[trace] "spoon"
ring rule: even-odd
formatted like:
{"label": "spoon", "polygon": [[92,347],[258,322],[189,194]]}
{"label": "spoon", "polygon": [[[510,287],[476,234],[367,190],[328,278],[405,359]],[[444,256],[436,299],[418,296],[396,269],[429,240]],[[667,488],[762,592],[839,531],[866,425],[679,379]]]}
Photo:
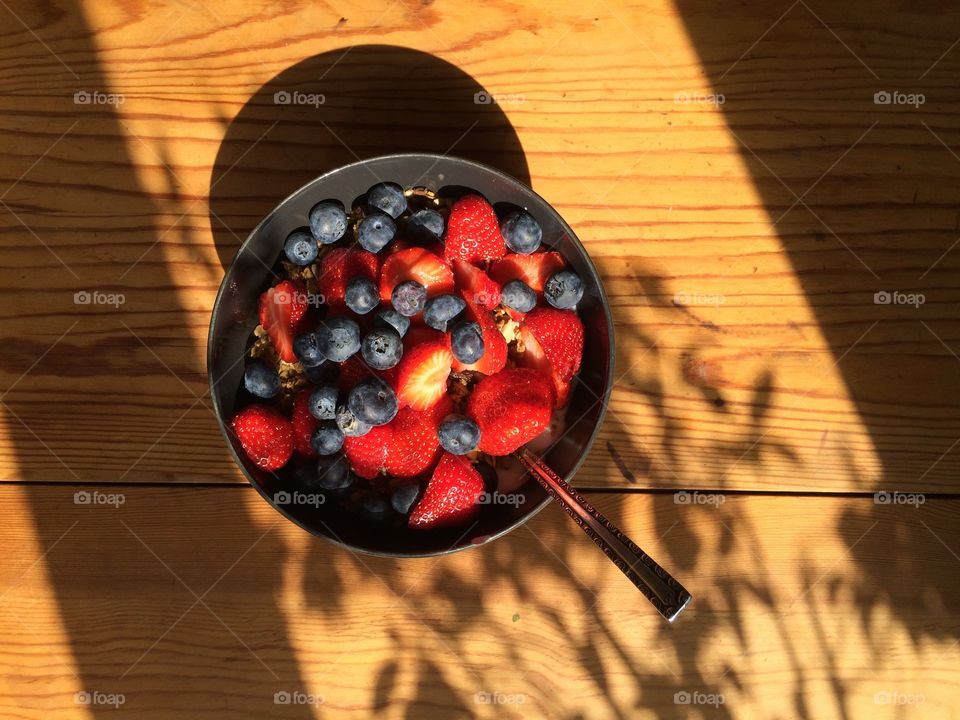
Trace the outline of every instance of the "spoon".
{"label": "spoon", "polygon": [[538,457],[525,448],[521,448],[513,454],[545,490],[567,513],[608,557],[644,595],[664,618],[672,623],[693,599],[690,593],[674,578],[564,480],[555,473]]}

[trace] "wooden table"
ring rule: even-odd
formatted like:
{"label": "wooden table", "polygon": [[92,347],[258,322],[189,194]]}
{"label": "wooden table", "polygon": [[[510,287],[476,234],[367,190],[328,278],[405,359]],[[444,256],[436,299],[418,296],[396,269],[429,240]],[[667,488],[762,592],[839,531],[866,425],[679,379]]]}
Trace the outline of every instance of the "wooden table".
{"label": "wooden table", "polygon": [[[501,718],[960,718],[959,526],[960,268],[960,11],[948,4],[791,2],[662,0],[461,4],[446,1],[89,3],[2,1],[0,29],[0,477],[0,714],[6,718]],[[268,507],[233,468],[211,413],[204,362],[208,318],[225,263],[260,216],[303,181],[357,157],[426,149],[486,161],[527,181],[566,217],[597,261],[613,306],[617,330],[616,385],[601,435],[574,482],[693,591],[695,603],[674,625],[667,625],[555,507],[489,547],[444,558],[402,562],[352,555],[301,533]],[[77,504],[77,492],[101,493],[107,504]]]}

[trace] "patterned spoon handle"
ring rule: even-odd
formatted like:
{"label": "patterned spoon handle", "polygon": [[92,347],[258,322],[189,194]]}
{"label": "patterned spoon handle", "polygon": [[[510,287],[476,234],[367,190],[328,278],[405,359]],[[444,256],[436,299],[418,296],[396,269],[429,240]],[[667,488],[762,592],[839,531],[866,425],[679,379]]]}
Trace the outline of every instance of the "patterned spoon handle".
{"label": "patterned spoon handle", "polygon": [[607,556],[633,583],[647,598],[664,618],[672,622],[690,602],[692,597],[686,589],[564,480],[557,475],[540,459],[524,448],[513,453],[530,473]]}

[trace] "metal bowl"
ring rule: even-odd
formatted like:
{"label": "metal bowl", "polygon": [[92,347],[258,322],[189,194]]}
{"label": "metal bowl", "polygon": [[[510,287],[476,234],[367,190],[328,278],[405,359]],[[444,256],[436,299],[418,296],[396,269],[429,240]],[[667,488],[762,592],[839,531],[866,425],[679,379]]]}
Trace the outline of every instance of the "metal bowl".
{"label": "metal bowl", "polygon": [[517,492],[525,496],[522,503],[483,505],[473,527],[414,532],[401,524],[384,523],[346,511],[335,502],[319,504],[277,504],[276,494],[300,488],[295,472],[285,469],[276,474],[261,470],[248,460],[228,426],[242,382],[243,358],[251,332],[257,324],[258,297],[272,280],[270,269],[276,266],[289,231],[308,224],[308,211],[320,200],[337,199],[348,208],[380,179],[397,182],[404,187],[425,187],[441,195],[455,196],[473,190],[482,193],[493,205],[508,204],[526,208],[542,225],[545,244],[559,251],[584,280],[585,292],[578,309],[586,330],[583,366],[574,385],[567,410],[567,429],[562,437],[543,457],[560,476],[570,480],[586,457],[602,423],[612,385],[614,342],[611,312],[597,270],[572,230],[548,203],[528,187],[496,169],[464,159],[430,154],[396,154],[357,162],[321,175],[286,198],[257,225],[238,251],[226,273],[214,305],[208,337],[208,374],[214,409],[231,453],[247,479],[276,510],[304,529],[351,550],[392,557],[412,557],[446,553],[484,544],[514,529],[541,510],[550,500],[537,483],[529,479]]}

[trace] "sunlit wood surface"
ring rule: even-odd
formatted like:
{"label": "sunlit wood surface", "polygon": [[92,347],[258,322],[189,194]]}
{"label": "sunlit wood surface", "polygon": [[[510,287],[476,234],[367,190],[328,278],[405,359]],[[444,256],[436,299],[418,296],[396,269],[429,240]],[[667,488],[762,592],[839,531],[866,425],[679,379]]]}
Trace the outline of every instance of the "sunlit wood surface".
{"label": "sunlit wood surface", "polygon": [[[960,458],[960,90],[960,11],[946,4],[785,2],[724,5],[697,0],[454,3],[450,2],[29,2],[6,0],[0,7],[0,469],[5,547],[0,567],[0,702],[4,718],[153,717],[956,718],[958,657],[956,492]],[[410,564],[350,556],[279,522],[231,464],[210,408],[205,363],[207,321],[225,264],[259,218],[292,190],[327,169],[364,157],[407,150],[451,153],[493,164],[529,183],[562,213],[592,254],[610,297],[617,332],[616,381],[605,424],[574,483],[611,494],[591,496],[694,591],[695,605],[668,627],[558,511],[552,509],[488,549]],[[123,492],[118,509],[74,506],[74,491]],[[125,694],[118,709],[73,704],[77,691]],[[282,690],[324,696],[310,708],[273,703]],[[724,697],[716,706],[676,704],[675,693]],[[276,104],[276,92],[300,93],[316,104]],[[478,704],[477,692],[499,693],[513,704]]]}

